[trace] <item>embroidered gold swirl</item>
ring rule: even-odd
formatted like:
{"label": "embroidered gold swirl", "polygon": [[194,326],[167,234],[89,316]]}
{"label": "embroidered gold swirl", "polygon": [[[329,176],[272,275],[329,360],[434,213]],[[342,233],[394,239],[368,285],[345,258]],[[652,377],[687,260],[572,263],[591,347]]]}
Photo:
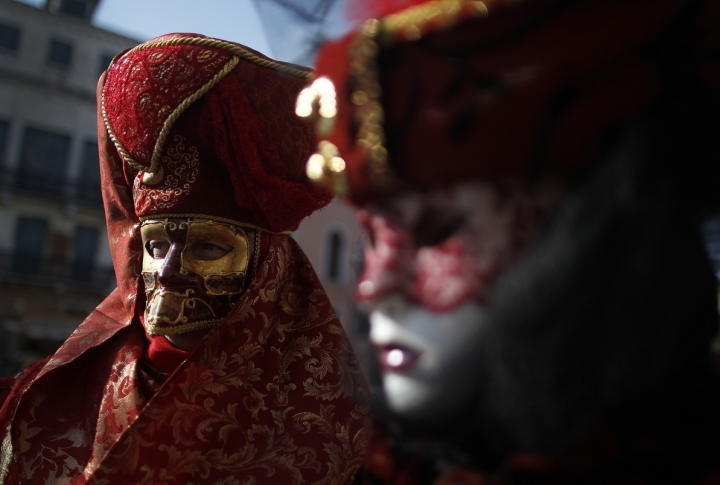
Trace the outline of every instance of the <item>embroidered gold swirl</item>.
{"label": "embroidered gold swirl", "polygon": [[134,201],[136,212],[142,213],[150,207],[155,211],[167,210],[172,208],[189,194],[192,184],[196,181],[199,170],[199,153],[196,147],[187,144],[185,138],[180,135],[174,135],[172,144],[168,146],[162,159],[161,165],[163,169],[163,180],[154,186],[145,184],[142,171],[135,178],[133,192]]}

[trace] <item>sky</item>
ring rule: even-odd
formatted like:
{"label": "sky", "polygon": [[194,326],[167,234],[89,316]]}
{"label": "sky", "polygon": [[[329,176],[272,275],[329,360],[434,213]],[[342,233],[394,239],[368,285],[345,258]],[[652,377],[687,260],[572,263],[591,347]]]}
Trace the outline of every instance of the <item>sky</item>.
{"label": "sky", "polygon": [[[259,51],[271,57],[277,58],[271,50],[252,0],[101,0],[92,22],[97,26],[143,41],[159,35],[171,32],[193,32],[237,42]],[[39,7],[45,5],[45,0],[18,0]]]}

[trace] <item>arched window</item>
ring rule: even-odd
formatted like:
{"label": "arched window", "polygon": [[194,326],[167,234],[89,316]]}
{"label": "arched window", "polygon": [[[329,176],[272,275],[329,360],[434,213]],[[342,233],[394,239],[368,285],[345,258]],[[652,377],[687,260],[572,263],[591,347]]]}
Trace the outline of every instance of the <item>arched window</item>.
{"label": "arched window", "polygon": [[341,283],[343,278],[343,270],[345,246],[345,236],[340,230],[334,230],[328,233],[326,247],[328,252],[327,257],[326,275],[329,282],[336,283]]}

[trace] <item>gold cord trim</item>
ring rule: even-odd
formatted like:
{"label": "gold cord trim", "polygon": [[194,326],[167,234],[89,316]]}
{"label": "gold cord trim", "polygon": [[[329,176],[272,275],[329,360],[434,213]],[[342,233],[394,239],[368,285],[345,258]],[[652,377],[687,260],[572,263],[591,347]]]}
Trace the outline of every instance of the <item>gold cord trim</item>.
{"label": "gold cord trim", "polygon": [[[159,167],[161,153],[168,135],[175,121],[187,108],[191,104],[205,94],[223,78],[243,59],[257,65],[305,79],[312,77],[312,72],[308,69],[290,65],[259,56],[239,45],[213,38],[199,37],[181,37],[161,41],[144,43],[137,46],[127,52],[123,57],[133,52],[154,48],[179,45],[189,45],[222,49],[231,52],[234,56],[211,80],[181,103],[165,122],[154,148],[149,167],[141,164],[134,159],[120,141],[113,130],[106,112],[104,90],[101,101],[101,110],[103,121],[109,136],[123,160],[135,169],[151,175],[145,177],[143,181],[149,185],[159,182],[161,167]],[[151,174],[157,174],[154,178]]]}
{"label": "gold cord trim", "polygon": [[[137,170],[151,174],[158,174],[159,170],[160,157],[166,140],[175,122],[184,111],[194,102],[203,96],[226,76],[230,73],[239,62],[239,57],[233,57],[226,63],[224,67],[213,76],[208,82],[195,92],[183,100],[180,104],[166,120],[156,142],[149,168],[143,165],[134,160],[117,137],[110,124],[105,108],[105,101],[104,90],[101,102],[101,109],[104,123],[110,137],[124,161],[129,164]],[[143,180],[143,182],[149,185],[159,182],[159,180],[153,180],[152,176]]]}
{"label": "gold cord trim", "polygon": [[167,118],[159,135],[155,147],[151,160],[150,168],[146,171],[150,173],[157,173],[160,160],[160,156],[166,140],[174,123],[185,110],[194,102],[203,96],[234,69],[239,62],[239,57],[232,57],[220,71],[213,76],[213,78],[204,85],[197,91],[188,97],[184,99],[171,115]]}
{"label": "gold cord trim", "polygon": [[485,1],[469,0],[435,0],[423,4],[412,6],[404,10],[383,17],[380,22],[385,33],[396,33],[402,31],[407,40],[415,40],[421,37],[423,28],[430,23],[436,24],[440,28],[445,28],[453,24],[460,16],[464,9],[469,10],[470,16],[487,16],[488,10]]}
{"label": "gold cord trim", "polygon": [[292,66],[267,58],[259,56],[239,45],[217,39],[204,37],[180,37],[160,41],[143,43],[128,51],[125,55],[129,54],[136,51],[152,48],[179,45],[188,45],[217,48],[226,50],[243,59],[258,65],[264,67],[302,78],[308,78],[312,77],[312,71],[308,69],[297,66]]}
{"label": "gold cord trim", "polygon": [[250,228],[259,231],[264,231],[273,234],[288,235],[292,234],[292,231],[287,231],[273,232],[254,224],[242,222],[227,218],[202,214],[190,214],[162,213],[139,217],[140,222],[144,222],[148,220],[153,220],[171,218],[179,218],[183,219],[198,218],[235,225],[237,226]]}
{"label": "gold cord trim", "polygon": [[152,324],[146,324],[148,333],[151,335],[174,335],[188,332],[208,328],[212,328],[222,321],[224,319],[214,319],[210,320],[206,320],[168,327],[159,326]]}

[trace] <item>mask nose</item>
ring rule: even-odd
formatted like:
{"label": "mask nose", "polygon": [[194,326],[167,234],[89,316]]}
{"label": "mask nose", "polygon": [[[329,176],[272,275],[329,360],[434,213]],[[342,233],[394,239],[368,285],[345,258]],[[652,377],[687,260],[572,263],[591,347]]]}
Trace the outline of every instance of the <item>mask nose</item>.
{"label": "mask nose", "polygon": [[184,275],[180,272],[181,266],[181,254],[184,247],[181,243],[172,243],[164,260],[164,262],[157,276],[159,284],[164,287],[177,286],[191,286],[197,284],[197,278],[193,276]]}

